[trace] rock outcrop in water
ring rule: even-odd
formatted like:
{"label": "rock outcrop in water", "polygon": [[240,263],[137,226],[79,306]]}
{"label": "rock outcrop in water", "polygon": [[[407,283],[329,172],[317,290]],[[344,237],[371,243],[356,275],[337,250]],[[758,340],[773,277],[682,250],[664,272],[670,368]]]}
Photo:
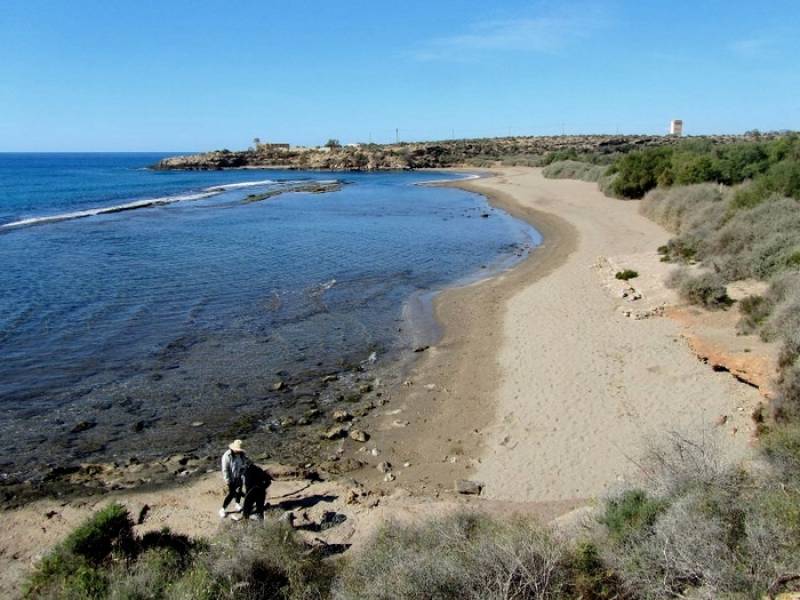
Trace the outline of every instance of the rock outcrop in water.
{"label": "rock outcrop in water", "polygon": [[[234,168],[280,167],[290,169],[311,169],[345,171],[363,171],[455,167],[473,167],[516,164],[538,166],[549,153],[564,152],[614,154],[644,147],[676,144],[685,137],[631,135],[627,136],[590,135],[586,136],[554,136],[494,138],[394,144],[386,145],[371,144],[333,148],[303,148],[279,149],[263,145],[258,148],[241,151],[221,150],[198,154],[165,158],[153,167],[160,170],[180,169],[197,170],[210,170]],[[731,142],[747,136],[704,136],[693,138],[719,143]]]}

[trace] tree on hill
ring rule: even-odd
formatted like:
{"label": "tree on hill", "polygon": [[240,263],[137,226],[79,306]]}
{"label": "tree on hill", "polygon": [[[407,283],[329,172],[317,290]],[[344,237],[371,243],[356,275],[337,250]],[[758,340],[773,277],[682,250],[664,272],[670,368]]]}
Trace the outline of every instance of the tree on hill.
{"label": "tree on hill", "polygon": [[341,147],[341,144],[339,140],[334,138],[330,138],[325,144],[325,146],[331,149],[336,149]]}

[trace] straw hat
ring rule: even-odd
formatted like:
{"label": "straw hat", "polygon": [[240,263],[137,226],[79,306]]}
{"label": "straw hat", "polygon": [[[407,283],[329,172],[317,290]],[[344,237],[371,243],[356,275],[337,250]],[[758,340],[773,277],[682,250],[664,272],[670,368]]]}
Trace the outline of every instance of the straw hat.
{"label": "straw hat", "polygon": [[238,438],[229,445],[229,449],[235,452],[244,452],[244,451],[242,447],[242,441]]}

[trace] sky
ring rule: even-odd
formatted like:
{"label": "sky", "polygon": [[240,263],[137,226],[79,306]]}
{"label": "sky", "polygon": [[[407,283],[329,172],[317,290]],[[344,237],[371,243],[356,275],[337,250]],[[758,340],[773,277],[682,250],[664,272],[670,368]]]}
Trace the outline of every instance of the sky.
{"label": "sky", "polygon": [[682,118],[686,134],[739,133],[749,130],[800,129],[800,0],[587,0],[583,1],[485,0],[323,1],[213,0],[2,0],[0,7],[0,151],[191,151],[246,148],[254,139],[313,146],[335,137],[345,143],[407,141],[470,137],[599,133],[666,133],[670,119]]}

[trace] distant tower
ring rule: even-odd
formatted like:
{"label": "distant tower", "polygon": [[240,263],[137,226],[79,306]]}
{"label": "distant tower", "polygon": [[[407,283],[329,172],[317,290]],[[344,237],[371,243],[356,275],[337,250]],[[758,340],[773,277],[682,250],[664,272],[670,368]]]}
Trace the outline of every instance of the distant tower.
{"label": "distant tower", "polygon": [[679,119],[673,119],[670,124],[670,135],[678,137],[682,136],[683,125],[683,121]]}

